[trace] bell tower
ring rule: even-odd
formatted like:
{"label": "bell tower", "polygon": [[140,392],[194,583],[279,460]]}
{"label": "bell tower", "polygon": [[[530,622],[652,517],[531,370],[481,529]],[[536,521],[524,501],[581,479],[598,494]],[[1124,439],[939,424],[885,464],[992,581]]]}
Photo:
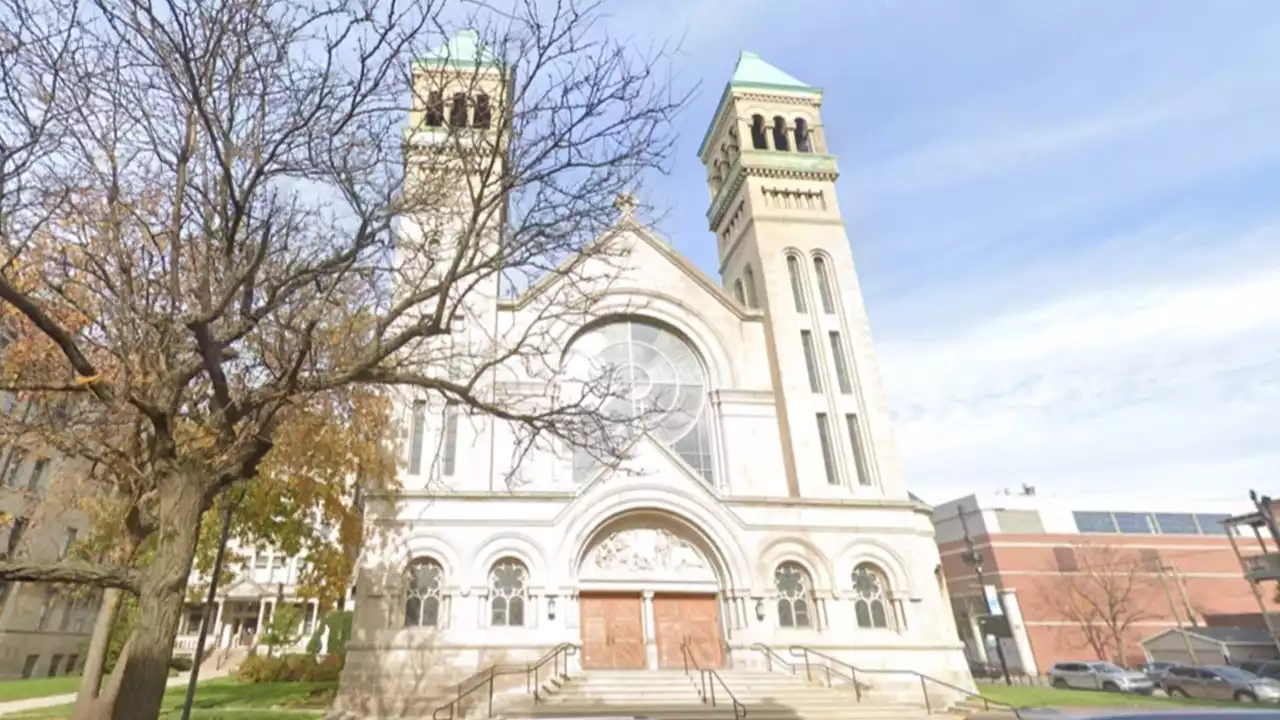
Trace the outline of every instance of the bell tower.
{"label": "bell tower", "polygon": [[722,282],[742,305],[765,313],[770,366],[791,496],[801,497],[881,497],[907,499],[852,254],[836,198],[837,161],[829,152],[821,112],[823,93],[764,61],[756,54],[743,51],[699,151],[710,191],[709,227],[717,238]]}

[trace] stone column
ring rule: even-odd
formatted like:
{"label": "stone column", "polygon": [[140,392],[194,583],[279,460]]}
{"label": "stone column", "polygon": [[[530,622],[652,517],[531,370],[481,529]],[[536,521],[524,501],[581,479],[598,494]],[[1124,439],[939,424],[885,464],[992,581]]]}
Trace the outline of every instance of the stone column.
{"label": "stone column", "polygon": [[258,638],[260,637],[263,630],[265,611],[267,603],[267,599],[259,597],[258,601],[259,605],[256,628],[253,640],[251,644],[256,647]]}
{"label": "stone column", "polygon": [[209,629],[209,633],[213,638],[215,648],[221,647],[222,636],[221,638],[224,604],[224,599],[216,599],[214,613],[210,619],[211,625]]}
{"label": "stone column", "polygon": [[658,669],[658,651],[656,643],[656,636],[654,610],[653,604],[654,598],[654,592],[650,590],[645,590],[642,596],[642,611],[647,665],[649,669]]}
{"label": "stone column", "polygon": [[1021,668],[1026,675],[1037,675],[1037,669],[1029,638],[1014,589],[1001,589],[999,592],[1001,597],[1004,610],[1008,618],[1014,644],[1018,654]]}
{"label": "stone column", "polygon": [[981,631],[977,617],[971,614],[967,618],[968,625],[971,635],[974,639],[974,647],[975,659],[980,663],[985,665],[989,663],[988,657],[985,644],[985,638]]}

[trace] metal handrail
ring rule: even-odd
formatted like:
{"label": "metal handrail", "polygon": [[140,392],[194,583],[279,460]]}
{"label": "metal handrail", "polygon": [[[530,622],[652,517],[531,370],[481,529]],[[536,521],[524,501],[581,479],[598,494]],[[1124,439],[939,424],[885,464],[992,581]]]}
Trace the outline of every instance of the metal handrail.
{"label": "metal handrail", "polygon": [[[482,688],[488,689],[486,717],[492,717],[494,688],[497,677],[524,673],[526,677],[526,692],[533,692],[535,704],[540,702],[540,669],[549,662],[555,663],[553,676],[568,677],[568,656],[576,653],[579,646],[569,643],[563,643],[556,646],[536,661],[522,666],[496,664],[478,672],[455,685],[456,695],[450,702],[435,709],[432,714],[433,720],[453,720],[461,701]],[[560,657],[564,657],[564,669],[561,673],[559,661]]]}
{"label": "metal handrail", "polygon": [[792,674],[798,673],[798,668],[796,664],[788,661],[781,655],[764,643],[755,643],[750,646],[753,650],[759,651],[764,654],[768,662],[768,671],[772,673],[775,660],[781,665],[791,670]]}
{"label": "metal handrail", "polygon": [[705,705],[709,701],[712,707],[716,707],[715,683],[718,682],[731,699],[735,720],[741,720],[747,716],[747,707],[739,701],[725,682],[714,669],[699,667],[691,652],[687,638],[681,642],[680,648],[683,658],[686,675],[690,673],[691,668],[699,671],[699,695]]}
{"label": "metal handrail", "polygon": [[[1011,704],[991,699],[981,694],[924,674],[914,670],[882,669],[858,668],[842,660],[804,646],[792,646],[789,651],[792,656],[803,657],[807,679],[812,680],[809,656],[812,655],[837,664],[849,670],[854,686],[857,700],[861,702],[861,691],[856,680],[857,674],[903,674],[915,676],[919,679],[927,713],[932,715],[932,704],[928,695],[928,682],[932,682],[960,693],[969,698],[976,698],[982,701],[986,710],[990,710],[992,706],[1000,707],[1012,711],[1015,717],[1021,720],[1021,716],[1017,707]],[[830,666],[818,665],[827,669],[828,686],[830,686]]]}

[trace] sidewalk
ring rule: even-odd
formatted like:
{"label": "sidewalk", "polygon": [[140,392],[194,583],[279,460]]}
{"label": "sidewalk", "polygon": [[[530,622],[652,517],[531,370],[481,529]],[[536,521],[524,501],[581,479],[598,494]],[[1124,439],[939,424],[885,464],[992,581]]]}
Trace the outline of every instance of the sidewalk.
{"label": "sidewalk", "polygon": [[[27,711],[72,704],[76,701],[76,693],[58,695],[27,699],[5,703],[0,703],[0,716]],[[165,685],[169,688],[186,685],[190,676],[190,672],[184,672],[169,679]],[[201,680],[217,678],[226,676],[228,672],[226,668],[208,669],[201,672]]]}

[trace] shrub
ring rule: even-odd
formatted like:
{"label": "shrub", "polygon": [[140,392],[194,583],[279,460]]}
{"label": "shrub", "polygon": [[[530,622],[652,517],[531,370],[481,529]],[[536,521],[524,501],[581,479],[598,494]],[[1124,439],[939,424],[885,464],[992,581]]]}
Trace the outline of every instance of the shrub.
{"label": "shrub", "polygon": [[254,684],[263,683],[302,682],[336,682],[339,678],[342,666],[340,658],[336,656],[327,657],[319,663],[314,656],[303,654],[289,654],[284,656],[271,657],[256,655],[247,657],[241,664],[237,672],[237,679],[241,682]]}
{"label": "shrub", "polygon": [[193,658],[190,656],[175,656],[171,657],[169,665],[171,669],[181,672],[186,672],[191,670],[193,666]]}

